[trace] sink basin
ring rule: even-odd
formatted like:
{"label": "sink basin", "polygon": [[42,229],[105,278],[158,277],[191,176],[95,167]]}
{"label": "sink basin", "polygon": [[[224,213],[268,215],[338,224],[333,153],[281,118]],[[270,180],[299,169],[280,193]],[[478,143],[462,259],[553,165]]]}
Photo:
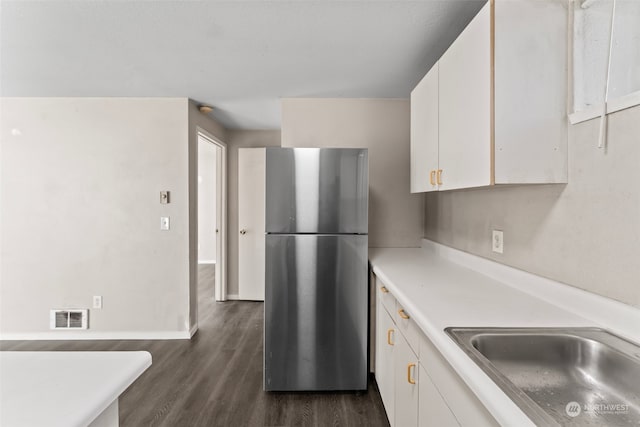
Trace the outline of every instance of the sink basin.
{"label": "sink basin", "polygon": [[565,426],[640,426],[640,346],[602,329],[592,328],[572,328],[568,329],[542,328],[448,328],[444,330],[471,358],[531,419],[536,425]]}

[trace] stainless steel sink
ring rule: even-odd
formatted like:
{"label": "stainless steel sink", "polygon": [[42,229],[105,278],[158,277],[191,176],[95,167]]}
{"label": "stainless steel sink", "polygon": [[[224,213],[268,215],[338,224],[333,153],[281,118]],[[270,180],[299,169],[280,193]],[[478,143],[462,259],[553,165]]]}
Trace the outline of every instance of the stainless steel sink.
{"label": "stainless steel sink", "polygon": [[640,426],[640,346],[602,329],[586,328],[559,329],[553,328],[448,328],[444,330],[504,392],[529,416],[536,425],[547,426]]}

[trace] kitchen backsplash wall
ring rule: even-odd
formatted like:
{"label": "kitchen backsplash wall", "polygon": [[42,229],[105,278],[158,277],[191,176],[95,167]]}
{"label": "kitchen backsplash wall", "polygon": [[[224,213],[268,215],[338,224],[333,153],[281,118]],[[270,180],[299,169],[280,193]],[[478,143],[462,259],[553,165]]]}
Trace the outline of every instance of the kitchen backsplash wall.
{"label": "kitchen backsplash wall", "polygon": [[409,194],[409,167],[410,107],[408,99],[313,99],[291,98],[282,100],[282,147],[360,147],[369,149],[369,247],[419,247],[423,228],[423,196]]}
{"label": "kitchen backsplash wall", "polygon": [[[636,307],[640,307],[640,205],[640,106],[609,115],[608,124],[608,145],[606,150],[597,149],[600,120],[595,119],[569,127],[569,183],[565,185],[517,186],[434,193],[426,194],[424,234],[428,239],[602,295],[609,297]],[[504,254],[492,253],[490,243],[492,229],[504,230]]]}

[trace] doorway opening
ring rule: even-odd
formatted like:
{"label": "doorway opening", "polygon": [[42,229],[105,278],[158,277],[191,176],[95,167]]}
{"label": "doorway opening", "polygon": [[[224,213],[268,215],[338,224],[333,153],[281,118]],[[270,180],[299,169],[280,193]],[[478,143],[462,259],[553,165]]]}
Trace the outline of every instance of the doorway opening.
{"label": "doorway opening", "polygon": [[198,173],[198,234],[197,253],[198,301],[226,301],[226,176],[226,146],[201,129],[198,129]]}

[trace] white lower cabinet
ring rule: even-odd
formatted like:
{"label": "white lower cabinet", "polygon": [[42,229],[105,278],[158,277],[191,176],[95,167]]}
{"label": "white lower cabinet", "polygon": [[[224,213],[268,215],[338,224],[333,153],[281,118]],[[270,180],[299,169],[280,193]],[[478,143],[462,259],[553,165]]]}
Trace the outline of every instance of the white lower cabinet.
{"label": "white lower cabinet", "polygon": [[376,325],[376,341],[375,374],[377,383],[388,418],[392,427],[394,427],[395,390],[394,379],[394,358],[395,348],[394,343],[397,333],[393,322],[390,316],[381,303],[379,298],[377,302]]}
{"label": "white lower cabinet", "polygon": [[[375,370],[376,380],[391,427],[494,427],[499,425],[477,397],[467,386],[414,321],[411,315],[390,292],[378,278],[374,277],[378,289],[376,293]],[[393,316],[388,312],[386,306],[394,307]]]}
{"label": "white lower cabinet", "polygon": [[409,345],[403,334],[397,334],[395,345],[394,363],[395,389],[395,426],[400,427],[417,427],[418,425],[419,366],[418,358]]}
{"label": "white lower cabinet", "polygon": [[460,425],[448,406],[438,391],[424,368],[421,365],[420,374],[419,390],[418,394],[419,398],[418,427],[459,427]]}

